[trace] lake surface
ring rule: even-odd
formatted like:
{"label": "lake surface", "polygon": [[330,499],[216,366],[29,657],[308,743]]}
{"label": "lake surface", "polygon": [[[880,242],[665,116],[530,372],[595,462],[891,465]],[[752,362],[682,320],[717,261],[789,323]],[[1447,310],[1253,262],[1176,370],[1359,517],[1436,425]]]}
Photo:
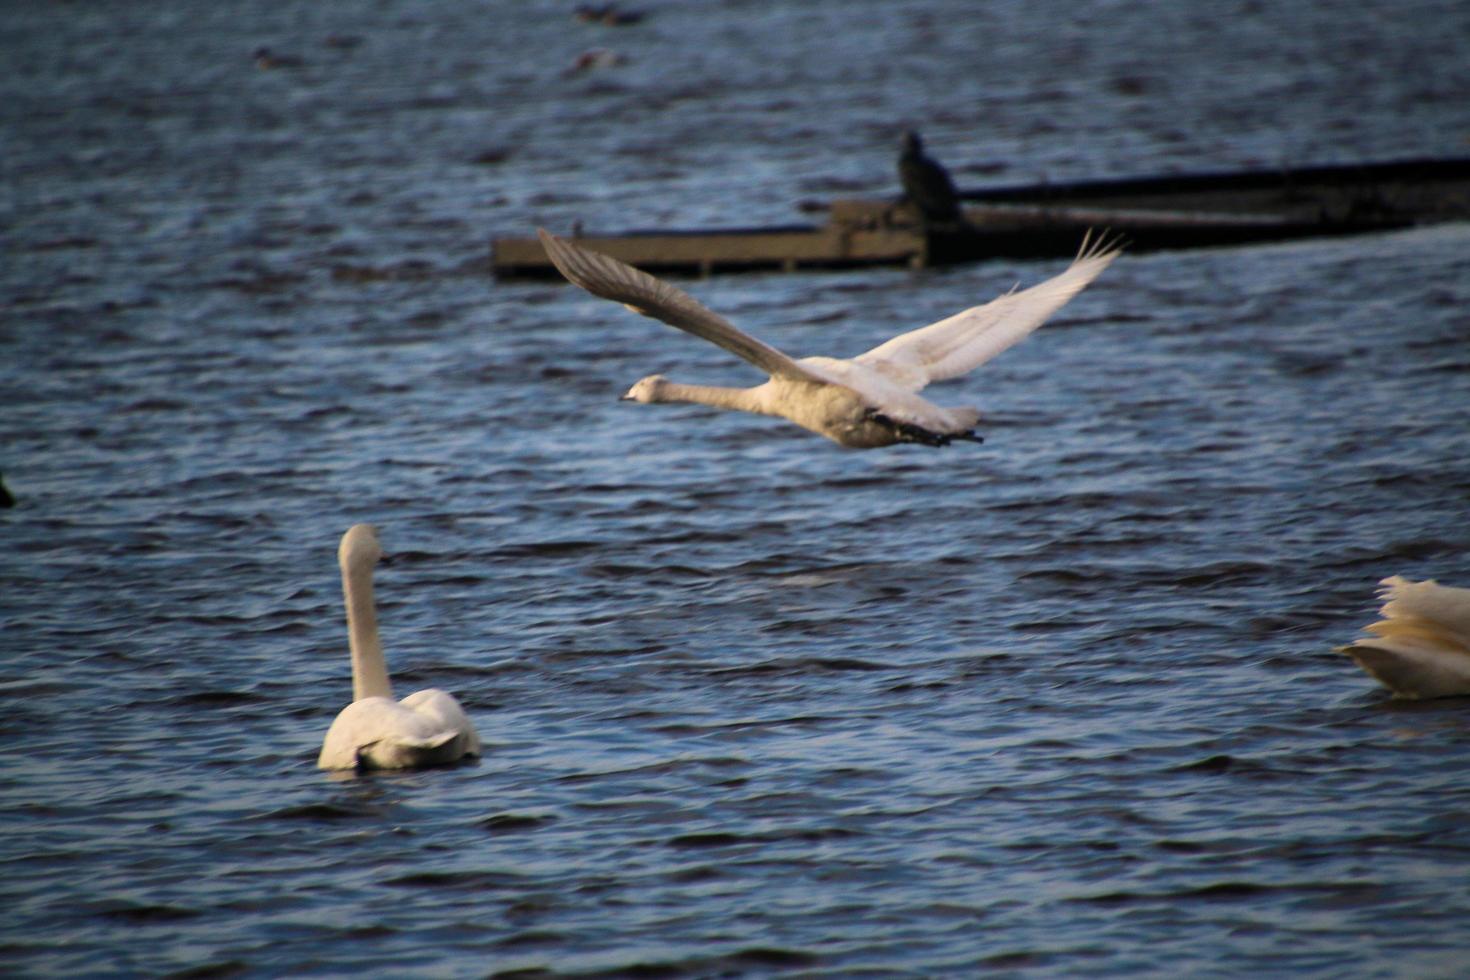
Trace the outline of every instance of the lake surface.
{"label": "lake surface", "polygon": [[[1464,154],[1470,135],[1470,7],[1462,3],[653,3],[631,28],[578,24],[569,3],[255,2],[9,4],[2,39],[0,469],[19,506],[0,513],[0,967],[8,976],[1149,976],[1454,977],[1470,958],[1470,701],[1395,702],[1335,650],[1374,616],[1376,580],[1394,573],[1470,586],[1470,225],[1242,248],[1126,256],[1028,342],[933,397],[982,408],[985,445],[848,452],[777,420],[616,401],[643,374],[734,385],[759,379],[723,352],[558,282],[498,283],[488,275],[488,238],[535,228],[698,227],[792,222],[802,200],[895,194],[897,133],[916,125],[963,185]],[[314,755],[351,687],[334,549],[353,522],[373,521],[396,562],[376,578],[385,644],[400,694],[431,684],[456,692],[488,745],[478,764],[359,778],[322,774]],[[685,285],[745,328],[794,353],[845,354],[1058,272],[1065,263],[998,261],[956,268],[730,276]],[[572,72],[578,54],[604,46],[624,64]],[[260,45],[301,64],[255,68]]]}

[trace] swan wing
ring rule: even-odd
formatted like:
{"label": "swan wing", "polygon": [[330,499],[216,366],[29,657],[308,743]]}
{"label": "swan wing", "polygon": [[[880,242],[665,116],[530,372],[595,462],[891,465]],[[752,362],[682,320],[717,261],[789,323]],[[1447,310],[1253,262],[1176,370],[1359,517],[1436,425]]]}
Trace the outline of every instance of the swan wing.
{"label": "swan wing", "polygon": [[1392,576],[1381,581],[1379,595],[1386,600],[1380,614],[1389,620],[1426,621],[1441,633],[1445,644],[1470,652],[1470,589],[1441,585],[1433,580],[1414,582],[1399,576]]}
{"label": "swan wing", "polygon": [[397,703],[386,697],[370,697],[353,702],[340,712],[327,733],[318,760],[321,769],[388,768],[408,768],[446,763],[481,751],[478,736],[455,700],[441,691],[429,689]]}
{"label": "swan wing", "polygon": [[964,375],[1024,339],[1091,282],[1122,252],[1121,241],[1086,235],[1077,256],[1067,270],[1049,280],[1022,291],[1012,291],[984,305],[979,305],[917,330],[901,334],[855,358],[911,391],[918,391],[929,383]]}
{"label": "swan wing", "polygon": [[568,280],[594,295],[621,303],[637,313],[657,319],[720,346],[773,376],[829,384],[829,379],[818,376],[784,353],[745,333],[680,289],[609,256],[587,249],[538,228],[538,233],[549,259]]}
{"label": "swan wing", "polygon": [[450,732],[463,738],[465,755],[479,755],[481,750],[481,742],[471,722],[456,699],[445,691],[438,689],[424,689],[401,700],[400,705],[409,708],[427,720],[437,729]]}
{"label": "swan wing", "polygon": [[397,705],[390,698],[375,696],[352,702],[337,715],[327,733],[318,760],[318,767],[325,769],[344,769],[357,768],[361,761],[359,755],[363,748],[372,745],[394,730]]}

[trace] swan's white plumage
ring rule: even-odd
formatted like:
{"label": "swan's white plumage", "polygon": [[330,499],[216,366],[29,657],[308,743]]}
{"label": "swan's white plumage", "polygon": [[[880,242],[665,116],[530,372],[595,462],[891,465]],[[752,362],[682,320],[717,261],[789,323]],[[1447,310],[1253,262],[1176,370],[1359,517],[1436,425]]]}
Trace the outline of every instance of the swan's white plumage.
{"label": "swan's white plumage", "polygon": [[1470,589],[1439,585],[1436,581],[1412,582],[1397,575],[1381,580],[1379,594],[1386,600],[1380,610],[1381,620],[1364,628],[1371,635],[1339,649],[1351,656],[1370,675],[1402,698],[1430,698],[1470,694]]}
{"label": "swan's white plumage", "polygon": [[1095,240],[1085,235],[1076,260],[1062,273],[1025,291],[1013,291],[922,328],[899,335],[855,358],[857,362],[875,367],[911,391],[921,391],[927,384],[963,376],[1027,337],[1097,277],[1120,254],[1117,246],[1108,247],[1101,236]]}
{"label": "swan's white plumage", "polygon": [[383,554],[374,527],[362,524],[351,527],[342,538],[339,555],[348,620],[355,700],[340,712],[327,732],[318,760],[320,769],[374,768],[379,769],[413,768],[447,763],[480,753],[481,745],[475,729],[456,700],[441,689],[423,689],[395,703],[378,634],[371,573]]}
{"label": "swan's white plumage", "polygon": [[684,401],[783,417],[850,448],[870,448],[908,441],[944,446],[953,438],[970,438],[980,413],[972,408],[941,408],[916,394],[930,383],[963,375],[1023,339],[1100,274],[1121,253],[1118,244],[1085,237],[1077,258],[1065,272],[1028,290],[1015,291],[922,328],[898,336],[852,359],[817,357],[795,359],[741,331],[683,291],[619,261],[540,231],[539,235],[549,258],[568,280],[594,294],[623,304],[633,311],[660,320],[728,350],[772,376],[767,384],[745,389],[676,384],[658,376],[643,379],[624,397],[641,402]]}

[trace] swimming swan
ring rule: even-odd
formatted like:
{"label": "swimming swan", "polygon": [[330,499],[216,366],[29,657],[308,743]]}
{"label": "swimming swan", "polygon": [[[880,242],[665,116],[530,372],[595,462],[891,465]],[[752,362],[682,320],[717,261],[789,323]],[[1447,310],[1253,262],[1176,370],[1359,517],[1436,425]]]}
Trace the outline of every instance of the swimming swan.
{"label": "swimming swan", "polygon": [[643,378],[623,398],[640,402],[693,402],[721,408],[783,417],[846,447],[864,449],[906,442],[943,447],[955,439],[982,441],[972,430],[981,416],[974,408],[941,408],[916,394],[929,383],[962,376],[1023,339],[1101,273],[1120,254],[1120,244],[1085,236],[1077,257],[1066,271],[1036,286],[1008,294],[925,327],[898,336],[850,360],[813,356],[797,360],[741,331],[683,291],[619,261],[538,230],[547,255],[568,280],[590,292],[708,340],[770,374],[770,381],[748,389],[679,384],[658,375]]}
{"label": "swimming swan", "polygon": [[326,735],[318,761],[319,768],[334,770],[360,768],[385,769],[412,768],[441,764],[480,754],[480,739],[456,699],[439,689],[425,689],[395,703],[379,638],[372,584],[373,568],[383,556],[375,528],[365,523],[352,526],[341,539],[339,554],[348,624],[353,678],[353,702],[339,713]]}
{"label": "swimming swan", "polygon": [[1442,586],[1431,580],[1415,583],[1396,575],[1382,580],[1379,596],[1387,600],[1380,610],[1381,620],[1364,628],[1373,635],[1338,649],[1350,655],[1363,669],[1399,697],[1412,699],[1470,695],[1470,589]]}

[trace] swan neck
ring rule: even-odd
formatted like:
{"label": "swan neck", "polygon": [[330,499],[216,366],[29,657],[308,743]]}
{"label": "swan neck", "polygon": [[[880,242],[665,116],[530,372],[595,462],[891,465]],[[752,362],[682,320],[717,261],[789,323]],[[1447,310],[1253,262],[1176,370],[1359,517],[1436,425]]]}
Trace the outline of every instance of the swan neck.
{"label": "swan neck", "polygon": [[343,567],[343,584],[349,635],[353,681],[353,701],[371,697],[392,697],[392,690],[379,636],[376,615],[372,579],[372,568],[370,564],[354,568]]}
{"label": "swan neck", "polygon": [[659,400],[665,402],[697,403],[727,410],[766,413],[765,401],[758,394],[760,388],[735,388],[666,382],[659,390]]}

